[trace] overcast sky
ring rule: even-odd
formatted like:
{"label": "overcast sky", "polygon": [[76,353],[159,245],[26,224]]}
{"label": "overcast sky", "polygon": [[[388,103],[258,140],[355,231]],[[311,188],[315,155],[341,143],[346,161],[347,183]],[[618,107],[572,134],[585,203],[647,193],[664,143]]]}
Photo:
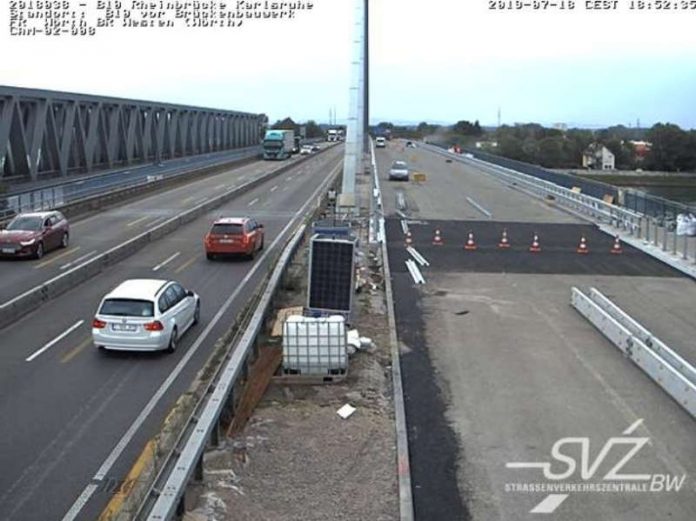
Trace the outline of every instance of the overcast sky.
{"label": "overcast sky", "polygon": [[[502,123],[533,122],[605,127],[616,124],[649,126],[657,122],[673,122],[685,128],[696,128],[696,11],[630,11],[628,0],[620,1],[616,11],[588,11],[580,0],[573,11],[488,10],[488,0],[372,0],[371,5],[371,121],[454,122],[461,119],[478,120],[484,125],[496,124],[500,107]],[[136,98],[266,113],[272,121],[285,117],[326,121],[334,106],[339,121],[347,116],[354,0],[314,0],[314,9],[301,13],[292,21],[258,21],[232,29],[111,29],[91,38],[9,37],[8,30],[9,1],[0,1],[0,84]]]}

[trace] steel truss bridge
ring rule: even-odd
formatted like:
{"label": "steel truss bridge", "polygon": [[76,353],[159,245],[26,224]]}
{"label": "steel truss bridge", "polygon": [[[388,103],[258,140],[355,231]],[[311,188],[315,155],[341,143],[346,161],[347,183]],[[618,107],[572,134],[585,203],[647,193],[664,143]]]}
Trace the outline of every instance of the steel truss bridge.
{"label": "steel truss bridge", "polygon": [[265,116],[258,114],[136,100],[41,90],[0,86],[0,180],[10,178],[32,180],[59,175],[64,177],[73,172],[91,172],[96,170],[246,147],[259,143]]}

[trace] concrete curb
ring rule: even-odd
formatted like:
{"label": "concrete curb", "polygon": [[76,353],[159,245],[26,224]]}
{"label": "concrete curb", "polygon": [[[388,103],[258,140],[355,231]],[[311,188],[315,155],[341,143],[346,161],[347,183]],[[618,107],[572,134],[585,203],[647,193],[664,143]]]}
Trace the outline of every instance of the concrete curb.
{"label": "concrete curb", "polygon": [[[385,285],[385,297],[387,306],[391,357],[392,361],[392,377],[397,445],[397,467],[399,486],[400,521],[414,521],[414,513],[411,476],[406,417],[401,372],[399,345],[395,319],[395,314],[386,238],[384,227],[384,217],[379,217],[379,231],[378,235],[382,237],[381,248]],[[374,166],[374,177],[379,177],[374,156],[374,147],[371,145],[371,153]],[[381,205],[381,194],[379,204]]]}
{"label": "concrete curb", "polygon": [[[132,255],[148,243],[153,242],[226,202],[241,195],[318,155],[314,154],[285,165],[256,179],[247,182],[242,186],[231,189],[216,197],[175,216],[140,234],[31,289],[0,305],[0,328],[4,327],[37,308],[46,302],[96,275],[108,267]],[[330,150],[332,146],[319,152]]]}

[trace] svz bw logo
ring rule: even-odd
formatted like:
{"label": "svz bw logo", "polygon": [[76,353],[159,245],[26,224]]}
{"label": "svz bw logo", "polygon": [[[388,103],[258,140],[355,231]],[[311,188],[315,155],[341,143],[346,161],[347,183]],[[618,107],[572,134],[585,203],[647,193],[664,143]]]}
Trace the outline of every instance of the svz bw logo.
{"label": "svz bw logo", "polygon": [[[590,439],[586,437],[568,437],[557,440],[551,448],[551,457],[555,461],[543,462],[506,462],[506,468],[517,469],[541,469],[544,478],[550,482],[544,485],[537,485],[521,490],[528,492],[540,489],[545,492],[571,492],[575,489],[585,492],[663,492],[680,491],[687,475],[677,476],[669,474],[643,474],[621,473],[625,466],[651,439],[647,437],[631,436],[644,420],[639,419],[619,436],[609,438],[593,460],[590,454]],[[569,495],[569,493],[550,493],[529,512],[532,513],[553,513]],[[621,454],[623,456],[603,475],[597,472],[610,454],[613,461]],[[577,467],[582,483],[565,485],[556,482],[569,479],[576,475]],[[596,475],[600,480],[589,483]],[[576,456],[570,455],[579,453],[579,466]],[[552,471],[552,463],[558,471]]]}

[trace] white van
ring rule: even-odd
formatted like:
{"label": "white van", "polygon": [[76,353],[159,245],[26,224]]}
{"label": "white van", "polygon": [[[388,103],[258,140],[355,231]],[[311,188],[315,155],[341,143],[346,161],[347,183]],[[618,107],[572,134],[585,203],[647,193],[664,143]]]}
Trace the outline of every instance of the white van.
{"label": "white van", "polygon": [[381,137],[381,136],[376,138],[376,147],[379,148],[385,148],[386,146],[386,141],[385,137]]}

